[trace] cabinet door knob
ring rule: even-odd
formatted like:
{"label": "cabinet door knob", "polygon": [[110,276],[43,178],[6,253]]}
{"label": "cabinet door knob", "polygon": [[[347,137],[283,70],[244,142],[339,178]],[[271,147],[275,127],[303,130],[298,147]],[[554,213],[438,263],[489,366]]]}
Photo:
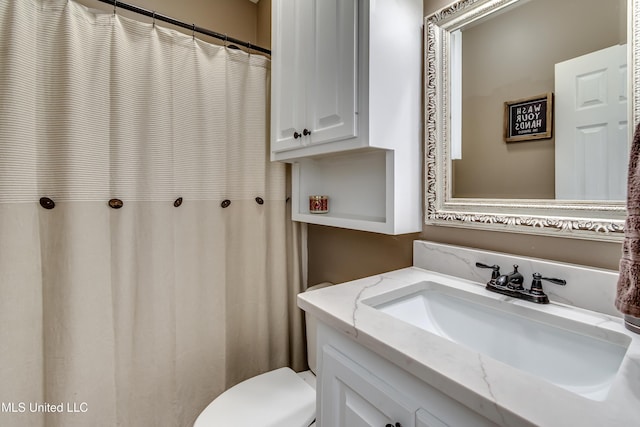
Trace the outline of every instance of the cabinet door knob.
{"label": "cabinet door knob", "polygon": [[303,131],[303,135],[306,136],[311,134],[311,131],[305,128]]}
{"label": "cabinet door knob", "polygon": [[303,137],[302,136],[302,134],[301,134],[296,131],[295,131],[293,135],[295,140],[296,139]]}

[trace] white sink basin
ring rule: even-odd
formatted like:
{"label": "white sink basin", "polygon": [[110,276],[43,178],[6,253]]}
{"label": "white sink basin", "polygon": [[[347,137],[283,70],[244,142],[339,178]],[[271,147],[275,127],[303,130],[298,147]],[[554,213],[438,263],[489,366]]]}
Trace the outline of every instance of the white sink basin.
{"label": "white sink basin", "polygon": [[632,339],[624,334],[595,326],[603,320],[583,313],[590,322],[581,322],[569,318],[574,311],[570,308],[557,305],[538,306],[528,302],[514,304],[497,295],[489,294],[481,288],[471,292],[434,282],[422,282],[368,299],[362,302],[391,316],[534,375],[589,399],[604,401]]}

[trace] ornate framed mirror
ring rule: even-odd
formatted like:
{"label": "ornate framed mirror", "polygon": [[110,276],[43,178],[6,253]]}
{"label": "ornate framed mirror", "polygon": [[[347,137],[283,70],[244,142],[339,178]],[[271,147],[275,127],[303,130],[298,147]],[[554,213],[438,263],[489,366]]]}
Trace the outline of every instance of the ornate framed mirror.
{"label": "ornate framed mirror", "polygon": [[[639,120],[639,95],[632,82],[640,82],[638,7],[640,0],[482,0],[461,0],[425,18],[425,224],[442,225],[608,241],[622,241],[626,211],[626,172],[632,132]],[[545,128],[540,137],[506,138],[506,132],[537,132],[541,123]],[[541,108],[550,109],[547,120],[541,120]],[[594,112],[602,106],[608,106],[609,112]]]}

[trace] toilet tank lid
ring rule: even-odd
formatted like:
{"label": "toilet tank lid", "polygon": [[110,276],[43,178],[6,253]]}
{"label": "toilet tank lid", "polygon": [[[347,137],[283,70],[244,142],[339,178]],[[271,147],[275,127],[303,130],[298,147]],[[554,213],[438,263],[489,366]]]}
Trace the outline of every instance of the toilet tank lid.
{"label": "toilet tank lid", "polygon": [[334,285],[330,282],[322,282],[320,283],[307,288],[305,291],[306,292],[312,291],[318,289]]}
{"label": "toilet tank lid", "polygon": [[195,422],[194,427],[213,427],[220,426],[249,427],[280,427],[285,426],[308,427],[315,418],[315,390],[289,368],[281,368],[249,379],[225,391],[206,407]]}

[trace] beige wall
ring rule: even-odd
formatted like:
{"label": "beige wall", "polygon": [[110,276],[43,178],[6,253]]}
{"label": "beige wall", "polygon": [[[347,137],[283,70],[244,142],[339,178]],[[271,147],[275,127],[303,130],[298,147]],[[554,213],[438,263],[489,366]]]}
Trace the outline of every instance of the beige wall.
{"label": "beige wall", "polygon": [[421,237],[419,233],[396,236],[390,236],[367,232],[356,231],[316,225],[309,225],[308,230],[309,285],[326,281],[338,283],[412,265],[412,241]]}
{"label": "beige wall", "polygon": [[258,44],[263,47],[270,49],[271,43],[271,0],[260,0],[258,3],[257,36]]}
{"label": "beige wall", "polygon": [[[483,231],[457,228],[425,226],[420,234],[397,236],[387,236],[370,233],[321,226],[309,225],[309,284],[327,280],[337,283],[411,265],[411,241],[417,238],[442,243],[446,243],[572,263],[617,270],[622,245],[615,243],[605,243],[571,239]],[[451,0],[425,0],[425,16],[450,4]]]}

